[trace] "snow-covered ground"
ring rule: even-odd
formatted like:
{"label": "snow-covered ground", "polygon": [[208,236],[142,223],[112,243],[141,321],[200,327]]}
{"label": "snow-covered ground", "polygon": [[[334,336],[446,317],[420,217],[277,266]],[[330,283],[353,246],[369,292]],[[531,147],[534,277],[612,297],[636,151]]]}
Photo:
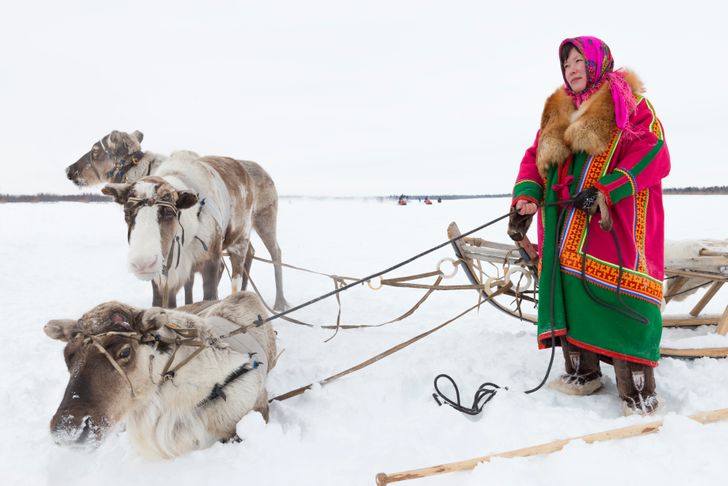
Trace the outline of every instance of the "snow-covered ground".
{"label": "snow-covered ground", "polygon": [[[0,355],[0,483],[5,484],[124,485],[128,484],[221,485],[373,485],[376,472],[395,472],[479,456],[651,420],[622,416],[611,367],[604,367],[606,387],[591,397],[570,397],[545,388],[530,396],[520,393],[541,381],[551,353],[536,350],[534,327],[484,306],[416,344],[361,371],[287,401],[273,404],[267,426],[258,415],[247,415],[237,427],[243,443],[212,447],[171,461],[152,463],[139,458],[122,432],[114,435],[95,451],[61,449],[52,442],[47,428],[68,380],[60,343],[47,338],[41,328],[49,318],[74,318],[100,302],[114,299],[145,307],[152,301],[149,283],[138,281],[126,269],[126,232],[120,208],[113,204],[0,204],[0,293],[2,300]],[[728,360],[662,360],[657,370],[658,390],[664,402],[665,427],[656,435],[599,444],[571,443],[561,452],[539,457],[495,460],[466,472],[413,481],[422,485],[467,484],[509,485],[644,484],[718,484],[725,481],[725,462],[721,459],[728,442],[728,422],[702,426],[683,417],[698,411],[728,407]],[[454,219],[464,231],[507,212],[507,199],[453,200],[430,206],[415,202],[400,208],[393,201],[283,199],[278,227],[285,262],[330,273],[359,277],[378,271],[445,240],[446,225]],[[342,331],[327,344],[332,331],[304,328],[278,320],[275,325],[283,354],[268,380],[272,396],[336,373],[443,322],[475,303],[475,291],[438,292],[409,319],[377,329]],[[668,238],[726,238],[724,219],[709,216],[726,209],[726,196],[667,196]],[[415,303],[423,291],[387,288],[375,292],[364,286],[343,294],[343,323],[379,323],[397,316]],[[511,389],[499,393],[480,416],[473,419],[432,401],[432,379],[443,371],[457,380],[467,401],[480,383],[490,380]],[[331,279],[286,269],[284,279],[287,300],[294,305],[333,289]],[[337,316],[333,297],[301,311],[295,317],[313,323],[332,324]],[[671,345],[700,334],[703,344],[728,346],[728,341],[704,331],[668,330],[665,334]],[[433,269],[441,258],[453,256],[447,247],[396,272],[399,276]],[[270,301],[273,296],[273,269],[255,262],[252,275]],[[506,242],[504,221],[478,234],[487,239]],[[707,311],[722,312],[728,293],[723,289]],[[260,240],[253,240],[259,256],[267,256]],[[667,310],[687,313],[690,302]],[[467,283],[462,272],[447,283]],[[221,293],[227,294],[230,284],[223,281]],[[552,378],[564,367],[558,360]]]}

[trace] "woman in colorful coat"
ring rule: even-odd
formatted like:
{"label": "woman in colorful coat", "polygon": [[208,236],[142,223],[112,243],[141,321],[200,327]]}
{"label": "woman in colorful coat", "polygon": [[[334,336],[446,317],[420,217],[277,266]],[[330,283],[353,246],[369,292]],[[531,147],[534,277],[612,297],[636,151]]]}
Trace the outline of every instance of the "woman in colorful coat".
{"label": "woman in colorful coat", "polygon": [[[659,357],[664,248],[664,215],[660,182],[670,170],[670,160],[661,124],[650,102],[643,95],[643,85],[632,71],[613,71],[614,62],[607,44],[594,37],[580,37],[563,40],[559,51],[564,84],[547,99],[536,140],[523,157],[514,190],[509,235],[515,240],[523,239],[533,214],[537,213],[540,261],[538,321],[538,348],[562,345],[566,371],[551,386],[568,394],[589,395],[602,387],[600,361],[614,365],[618,391],[626,413],[652,414],[658,406],[654,373]],[[601,228],[607,224],[611,216],[612,232]]]}

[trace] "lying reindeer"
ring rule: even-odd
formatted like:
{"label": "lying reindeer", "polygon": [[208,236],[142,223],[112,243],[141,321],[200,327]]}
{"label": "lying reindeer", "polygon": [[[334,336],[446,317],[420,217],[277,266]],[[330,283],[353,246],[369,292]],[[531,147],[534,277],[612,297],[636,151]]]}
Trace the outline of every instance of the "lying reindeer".
{"label": "lying reindeer", "polygon": [[[261,238],[273,261],[276,286],[276,300],[274,306],[275,310],[283,310],[286,305],[282,289],[281,252],[277,242],[276,227],[277,223],[278,195],[273,181],[268,173],[255,162],[229,159],[224,157],[205,157],[205,161],[220,160],[226,167],[217,176],[232,176],[231,180],[224,179],[226,188],[211,187],[218,193],[201,195],[207,202],[223,204],[219,208],[224,214],[228,205],[238,205],[236,193],[240,193],[246,199],[244,203],[253,210],[244,216],[249,219],[240,223],[245,229],[246,250],[241,268],[249,269],[253,253],[249,241],[250,225]],[[200,158],[198,154],[188,151],[173,152],[169,157],[150,152],[143,152],[141,148],[143,134],[137,130],[131,134],[113,130],[93,145],[90,151],[66,168],[67,177],[80,187],[108,182],[117,183],[133,183],[145,176],[157,175],[158,171],[168,163],[175,162],[177,169]],[[197,264],[189,269],[191,273],[186,276],[180,276],[180,283],[185,287],[185,304],[193,303],[192,288],[194,273],[201,272],[203,278],[204,300],[217,300],[217,288],[222,272],[221,260],[217,255],[227,248],[228,237],[224,234],[222,250],[211,252],[210,258],[218,258],[207,263],[201,258],[196,259]],[[161,288],[153,281],[153,305],[161,305],[164,300],[169,299],[170,305],[175,306],[178,287],[174,291],[176,297],[164,296]],[[246,287],[247,277],[242,270],[233,276],[233,290]],[[221,197],[230,197],[231,201],[220,200],[212,201]],[[192,184],[198,187],[204,182],[197,180]],[[106,189],[106,194],[113,194],[114,189]],[[133,272],[139,276],[138,272],[132,267]],[[147,275],[139,278],[149,279]],[[212,173],[208,177],[216,178]]]}
{"label": "lying reindeer", "polygon": [[49,337],[66,342],[64,354],[70,377],[63,399],[50,423],[53,438],[62,445],[98,444],[116,424],[125,423],[131,439],[142,455],[152,458],[170,458],[235,437],[236,423],[251,410],[259,411],[268,420],[268,405],[265,381],[267,374],[275,364],[276,348],[272,325],[267,323],[225,339],[219,337],[266,315],[263,305],[253,293],[241,292],[217,302],[203,302],[175,310],[156,308],[141,310],[114,301],[93,307],[78,320],[51,320],[43,328]]}

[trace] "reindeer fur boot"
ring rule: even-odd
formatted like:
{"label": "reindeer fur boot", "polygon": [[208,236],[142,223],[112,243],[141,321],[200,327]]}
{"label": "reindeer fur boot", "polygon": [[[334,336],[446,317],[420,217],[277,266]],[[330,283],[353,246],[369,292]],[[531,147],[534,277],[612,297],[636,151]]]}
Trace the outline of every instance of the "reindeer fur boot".
{"label": "reindeer fur boot", "polygon": [[600,364],[598,354],[577,347],[567,341],[566,337],[560,337],[561,345],[565,360],[565,373],[555,380],[550,383],[551,387],[566,394],[575,395],[589,395],[595,392],[602,387]]}
{"label": "reindeer fur boot", "polygon": [[652,415],[657,411],[660,405],[656,391],[656,387],[654,375],[654,368],[648,366],[622,360],[614,359],[614,364],[615,374],[619,395],[622,400],[623,408],[625,415]]}

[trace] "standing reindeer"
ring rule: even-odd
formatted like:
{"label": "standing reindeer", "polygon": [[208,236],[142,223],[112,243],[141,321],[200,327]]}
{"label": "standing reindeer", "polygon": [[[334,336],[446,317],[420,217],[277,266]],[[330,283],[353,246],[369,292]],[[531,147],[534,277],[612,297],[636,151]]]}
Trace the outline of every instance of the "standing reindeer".
{"label": "standing reindeer", "polygon": [[[261,238],[274,263],[276,286],[276,299],[274,308],[281,311],[286,305],[282,290],[281,254],[276,235],[278,200],[276,188],[269,174],[255,162],[235,160],[223,157],[209,157],[201,159],[198,154],[188,151],[173,152],[169,157],[154,153],[142,151],[141,144],[144,135],[138,131],[131,133],[112,131],[93,144],[92,148],[77,161],[66,168],[67,177],[80,187],[109,182],[116,183],[133,183],[144,177],[153,176],[168,163],[174,162],[176,169],[184,171],[185,165],[199,159],[219,160],[227,173],[235,173],[232,180],[225,182],[231,185],[220,192],[209,187],[205,190],[213,190],[209,197],[204,192],[198,216],[204,213],[219,212],[233,202],[217,201],[216,198],[230,196],[242,192],[246,194],[246,204],[253,210],[233,217],[247,217],[253,220],[239,224],[248,229],[241,244],[247,248],[244,257],[243,269],[248,270],[252,257],[252,247],[249,243],[249,231],[251,226]],[[185,286],[185,304],[193,303],[192,288],[194,273],[200,271],[203,277],[204,298],[208,300],[217,297],[217,287],[222,271],[222,249],[228,249],[231,239],[223,234],[222,242],[223,248],[219,251],[211,248],[207,259],[216,259],[206,263],[203,254],[197,256],[188,276],[175,275],[179,281],[173,286],[166,283],[167,291],[177,288],[178,282]],[[176,304],[176,297],[165,297],[156,280],[152,279],[155,306],[168,299],[170,305]],[[244,271],[233,275],[233,289],[246,287],[247,277]],[[106,194],[114,194],[124,186],[112,186],[104,189]],[[132,271],[142,278],[148,279],[150,275],[142,275],[132,266]],[[236,188],[235,184],[244,184],[245,188]],[[219,225],[223,221],[218,217],[216,221]],[[201,245],[198,237],[194,244]],[[203,207],[209,203],[212,209]],[[175,274],[180,274],[178,266]],[[218,203],[224,206],[213,206]],[[189,245],[189,237],[185,243]]]}
{"label": "standing reindeer", "polygon": [[203,275],[204,300],[216,300],[222,252],[227,249],[231,259],[233,293],[241,289],[251,230],[254,228],[268,249],[275,263],[276,297],[274,309],[282,309],[286,306],[282,288],[281,253],[276,241],[275,220],[277,209],[277,196],[272,183],[263,194],[257,193],[258,185],[254,184],[255,168],[262,172],[258,165],[223,157],[202,157],[192,161],[171,159],[162,164],[153,175],[143,177],[133,183],[110,183],[102,189],[103,193],[114,197],[115,201],[124,206],[125,218],[128,228],[129,251],[128,256],[129,268],[138,278],[153,281],[154,297],[153,305],[176,306],[176,293],[185,283],[192,272],[199,269]]}

